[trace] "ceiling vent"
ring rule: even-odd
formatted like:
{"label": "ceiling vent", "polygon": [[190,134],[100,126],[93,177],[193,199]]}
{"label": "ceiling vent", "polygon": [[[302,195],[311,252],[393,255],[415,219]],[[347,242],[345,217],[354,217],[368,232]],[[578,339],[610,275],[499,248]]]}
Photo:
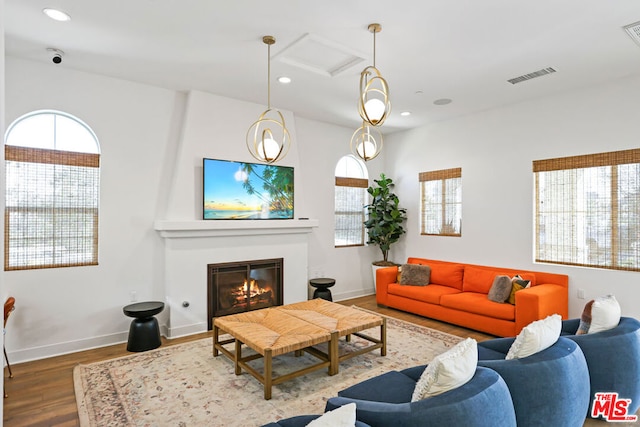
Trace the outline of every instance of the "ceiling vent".
{"label": "ceiling vent", "polygon": [[513,84],[519,83],[539,77],[551,74],[556,72],[555,68],[549,67],[543,69],[507,80],[509,82]]}
{"label": "ceiling vent", "polygon": [[623,28],[634,41],[636,43],[640,46],[640,22],[636,22],[625,26]]}
{"label": "ceiling vent", "polygon": [[306,34],[285,48],[272,58],[294,66],[329,77],[334,77],[362,62],[366,59],[364,55],[347,48],[343,45],[323,38],[313,34]]}

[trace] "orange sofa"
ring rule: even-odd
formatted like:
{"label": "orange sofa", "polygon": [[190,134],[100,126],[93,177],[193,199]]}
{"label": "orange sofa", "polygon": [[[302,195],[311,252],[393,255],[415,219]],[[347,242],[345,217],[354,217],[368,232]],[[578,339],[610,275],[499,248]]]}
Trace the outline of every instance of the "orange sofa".
{"label": "orange sofa", "polygon": [[[379,268],[376,273],[376,298],[378,304],[465,327],[501,337],[516,336],[527,324],[558,312],[565,320],[568,316],[568,275],[467,264],[410,257],[406,263],[428,265],[431,269],[429,284],[425,286],[402,285],[398,283],[398,267]],[[488,294],[496,275],[520,276],[526,280],[530,280],[531,286],[515,293],[515,304],[493,302],[488,299]]]}

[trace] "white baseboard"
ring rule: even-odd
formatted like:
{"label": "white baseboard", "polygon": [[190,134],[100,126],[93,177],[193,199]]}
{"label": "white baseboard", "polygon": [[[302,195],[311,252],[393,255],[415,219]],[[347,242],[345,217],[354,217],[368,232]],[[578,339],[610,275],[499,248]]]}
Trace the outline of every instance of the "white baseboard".
{"label": "white baseboard", "polygon": [[[117,344],[126,343],[128,338],[128,331],[118,333],[89,338],[43,346],[13,351],[8,351],[8,356],[11,364],[15,364],[48,358]],[[160,331],[162,336],[171,339],[208,331],[206,323],[199,323],[178,328],[168,328],[166,324],[160,325]]]}
{"label": "white baseboard", "polygon": [[11,363],[21,363],[53,357],[71,353],[123,343],[127,341],[128,336],[128,332],[121,332],[119,333],[60,343],[44,346],[36,347],[8,352],[9,359]]}
{"label": "white baseboard", "polygon": [[334,301],[341,301],[349,299],[372,295],[376,294],[375,293],[375,288],[365,289],[360,290],[341,293],[333,293],[332,295]]}
{"label": "white baseboard", "polygon": [[172,339],[204,332],[207,332],[207,325],[206,321],[193,324],[179,327],[175,328],[166,328],[168,332],[164,335],[169,339]]}

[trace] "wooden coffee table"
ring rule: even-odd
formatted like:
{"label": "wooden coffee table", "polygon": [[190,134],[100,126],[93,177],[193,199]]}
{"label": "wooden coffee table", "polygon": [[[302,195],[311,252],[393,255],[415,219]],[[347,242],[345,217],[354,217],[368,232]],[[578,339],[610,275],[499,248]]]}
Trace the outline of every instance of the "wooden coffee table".
{"label": "wooden coffee table", "polygon": [[[329,375],[335,375],[338,371],[339,362],[366,352],[380,348],[382,357],[386,355],[386,319],[380,316],[320,299],[214,318],[213,327],[213,354],[216,358],[220,352],[234,361],[236,376],[245,370],[264,385],[264,399],[270,399],[272,385],[278,384],[298,376],[326,367]],[[303,350],[320,360],[317,364],[273,378],[272,370],[272,357],[292,352],[300,356]],[[373,343],[365,348],[340,355],[338,349],[338,338],[344,335],[349,341],[351,333]],[[262,374],[247,363],[262,357],[264,361],[264,368]],[[380,326],[380,339],[370,337],[360,331]],[[243,344],[257,352],[246,356],[241,355]],[[313,346],[327,342],[328,350],[324,352]],[[220,333],[228,333],[232,338],[220,341]],[[235,342],[235,350],[231,351],[224,346]]]}
{"label": "wooden coffee table", "polygon": [[[235,375],[240,375],[243,370],[247,371],[264,385],[264,399],[271,399],[271,386],[328,366],[329,376],[338,370],[331,364],[337,364],[338,340],[338,331],[332,332],[291,315],[284,311],[273,308],[264,309],[215,318],[213,328],[213,356],[217,357],[220,351],[235,362]],[[303,349],[325,342],[329,342],[329,355],[325,357],[311,353],[320,360],[317,364],[274,378],[272,371],[272,361],[273,357],[296,351],[300,355]],[[264,368],[262,374],[247,363],[261,357],[264,361]],[[242,356],[242,347],[243,343],[257,353],[246,356]],[[229,334],[234,338],[220,341],[220,332]],[[235,342],[235,352],[229,350],[223,345]]]}
{"label": "wooden coffee table", "polygon": [[[282,306],[277,308],[329,331],[337,331],[340,337],[345,337],[348,342],[353,334],[373,344],[355,351],[351,351],[336,355],[339,361],[332,366],[336,370],[330,374],[338,374],[339,362],[380,348],[381,356],[386,356],[386,319],[378,315],[358,309],[316,298],[312,300]],[[376,338],[361,332],[376,327],[380,328],[380,337]],[[329,357],[330,355],[322,352],[314,347],[305,350],[319,357]]]}

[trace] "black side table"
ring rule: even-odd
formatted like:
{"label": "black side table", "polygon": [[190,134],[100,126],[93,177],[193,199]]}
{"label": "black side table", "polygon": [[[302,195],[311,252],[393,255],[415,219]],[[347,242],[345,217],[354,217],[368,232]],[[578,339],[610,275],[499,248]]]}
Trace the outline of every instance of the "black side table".
{"label": "black side table", "polygon": [[123,311],[126,316],[134,318],[131,323],[128,338],[127,351],[136,352],[141,352],[157,348],[161,345],[161,341],[158,322],[154,316],[160,313],[164,308],[164,302],[152,301],[150,302],[143,302],[131,304],[124,307]]}
{"label": "black side table", "polygon": [[332,287],[335,283],[335,279],[329,278],[313,278],[315,279],[310,279],[309,284],[316,289],[314,292],[313,299],[320,298],[324,299],[328,301],[332,301],[332,296],[331,292],[328,288]]}

